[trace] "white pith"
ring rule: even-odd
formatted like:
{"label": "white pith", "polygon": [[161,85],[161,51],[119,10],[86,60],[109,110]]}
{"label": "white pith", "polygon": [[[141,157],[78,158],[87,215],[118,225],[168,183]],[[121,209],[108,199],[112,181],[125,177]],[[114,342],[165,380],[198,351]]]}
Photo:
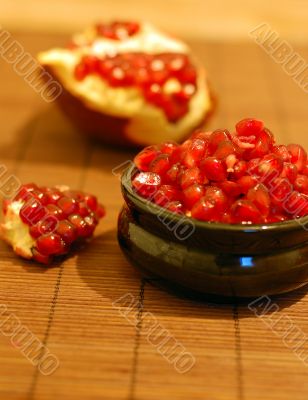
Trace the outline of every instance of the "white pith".
{"label": "white pith", "polygon": [[4,240],[9,244],[10,244],[16,253],[25,258],[30,259],[32,258],[32,249],[35,245],[35,241],[29,233],[29,226],[24,223],[21,219],[19,215],[20,210],[24,203],[22,200],[12,202],[8,205],[6,214],[4,215],[4,219],[1,225],[1,235]]}
{"label": "white pith", "polygon": [[[190,101],[188,113],[175,123],[170,123],[163,110],[148,103],[144,98],[140,90],[136,88],[114,88],[98,76],[91,74],[81,81],[77,81],[74,77],[74,70],[83,55],[89,54],[102,56],[126,52],[142,52],[152,54],[171,52],[189,54],[189,49],[186,44],[176,39],[169,37],[148,24],[143,24],[139,33],[122,41],[111,40],[104,38],[96,38],[92,44],[87,44],[95,38],[93,27],[82,34],[74,36],[74,42],[81,46],[73,50],[56,48],[38,55],[39,62],[44,66],[50,67],[68,92],[81,100],[89,109],[116,117],[125,118],[130,120],[126,130],[127,136],[133,141],[141,145],[158,142],[167,138],[177,140],[187,134],[195,127],[201,124],[206,114],[211,108],[211,100],[205,72],[202,68],[198,68],[197,90]],[[170,80],[166,85],[169,91],[177,83]]]}

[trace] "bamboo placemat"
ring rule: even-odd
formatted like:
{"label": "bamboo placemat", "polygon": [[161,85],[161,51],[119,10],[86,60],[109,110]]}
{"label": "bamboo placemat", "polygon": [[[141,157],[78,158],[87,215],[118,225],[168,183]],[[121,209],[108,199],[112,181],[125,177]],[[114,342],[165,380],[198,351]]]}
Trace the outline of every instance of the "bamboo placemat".
{"label": "bamboo placemat", "polygon": [[[0,334],[0,398],[8,400],[81,399],[169,400],[196,399],[209,400],[308,399],[308,368],[299,358],[284,333],[290,326],[297,328],[303,335],[302,350],[308,352],[305,336],[308,332],[308,299],[305,288],[271,301],[280,308],[275,315],[277,325],[272,329],[268,318],[259,318],[244,304],[217,305],[178,297],[157,287],[154,282],[144,280],[138,271],[131,267],[122,255],[116,240],[116,220],[122,203],[118,178],[112,174],[111,170],[124,161],[132,158],[133,154],[96,145],[77,135],[53,105],[47,104],[13,71],[11,65],[1,62],[0,119],[1,123],[0,146],[0,161],[22,181],[48,185],[63,183],[95,193],[107,207],[108,214],[101,224],[92,243],[62,263],[48,269],[18,259],[4,243],[0,243],[0,304],[8,309],[0,317],[0,328],[8,315],[16,323],[16,318],[59,359],[59,366],[52,375],[45,376],[18,350],[18,343],[13,346],[7,332]],[[308,147],[306,120],[308,97],[280,67],[254,43],[195,42],[191,45],[207,67],[211,81],[218,98],[218,110],[211,122],[211,127],[233,127],[236,121],[249,115],[263,118],[281,142],[299,142]],[[186,373],[178,373],[173,364],[167,361],[143,332],[145,313],[151,313],[162,328],[166,329],[196,360],[195,365]],[[16,37],[32,55],[55,44],[65,43],[65,37],[16,33]],[[136,300],[136,306],[130,311],[137,324],[137,330],[124,314],[130,307],[117,308],[112,304],[123,296]],[[308,48],[297,48],[302,57],[308,57]]]}

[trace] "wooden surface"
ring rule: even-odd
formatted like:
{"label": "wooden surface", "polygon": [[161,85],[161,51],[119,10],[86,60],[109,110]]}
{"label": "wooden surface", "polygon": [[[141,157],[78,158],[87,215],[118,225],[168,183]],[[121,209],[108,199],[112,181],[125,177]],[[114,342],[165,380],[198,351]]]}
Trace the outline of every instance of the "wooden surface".
{"label": "wooden surface", "polygon": [[[39,184],[52,185],[63,183],[95,193],[106,206],[108,214],[101,224],[94,240],[79,253],[60,264],[48,269],[17,258],[4,243],[0,243],[0,304],[5,304],[12,313],[59,358],[60,366],[52,376],[43,376],[10,342],[8,337],[0,335],[0,398],[7,400],[89,400],[189,400],[193,399],[208,400],[306,400],[308,396],[308,369],[284,343],[281,338],[243,304],[218,305],[179,298],[142,279],[138,271],[132,268],[122,255],[116,240],[116,219],[122,203],[118,180],[110,171],[120,163],[131,158],[133,154],[109,149],[92,144],[76,134],[54,107],[43,102],[12,69],[10,65],[1,62],[0,118],[1,122],[0,147],[0,161],[23,182],[34,181]],[[219,108],[211,123],[212,127],[232,127],[238,119],[248,116],[263,118],[281,141],[308,144],[307,127],[307,95],[260,49],[254,44],[208,42],[196,41],[191,44],[207,66],[212,84],[219,98]],[[179,374],[142,335],[142,315],[149,311],[196,359],[196,365],[186,374]],[[280,306],[279,316],[292,319],[295,325],[308,335],[308,302],[307,289],[303,289],[274,300]],[[139,303],[136,313],[141,331],[137,331],[111,304],[120,297],[130,293]],[[65,40],[60,36],[20,34],[15,37],[32,53]],[[297,49],[304,58],[308,59],[308,48],[301,47]],[[308,342],[303,346],[308,352]]]}

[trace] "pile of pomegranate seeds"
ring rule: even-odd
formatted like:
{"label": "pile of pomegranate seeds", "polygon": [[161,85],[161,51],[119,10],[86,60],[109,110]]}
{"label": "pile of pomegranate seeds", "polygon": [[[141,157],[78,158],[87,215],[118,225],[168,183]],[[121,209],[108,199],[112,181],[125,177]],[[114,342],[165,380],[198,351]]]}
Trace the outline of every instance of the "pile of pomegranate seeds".
{"label": "pile of pomegranate seeds", "polygon": [[23,185],[13,200],[3,202],[3,214],[7,214],[9,206],[20,200],[23,204],[19,212],[19,216],[22,222],[28,226],[31,237],[35,240],[36,244],[32,249],[33,259],[41,263],[47,264],[51,262],[54,256],[63,255],[68,253],[73,243],[81,239],[85,240],[93,235],[95,229],[99,221],[105,214],[103,206],[99,204],[95,196],[78,191],[66,190],[61,190],[57,188],[38,187],[37,185],[32,184]]}
{"label": "pile of pomegranate seeds", "polygon": [[103,24],[101,23],[96,25],[96,31],[98,35],[104,37],[108,39],[117,40],[124,40],[134,35],[140,31],[140,25],[135,22],[122,22],[116,21],[108,24]]}
{"label": "pile of pomegranate seeds", "polygon": [[145,148],[134,159],[139,172],[133,177],[132,184],[137,193],[148,200],[177,213],[182,213],[202,221],[212,221],[235,224],[258,224],[279,222],[308,215],[308,167],[307,154],[303,147],[297,144],[283,145],[275,145],[274,135],[264,126],[263,122],[255,119],[244,119],[237,124],[235,134],[220,129],[213,132],[196,132],[181,145],[171,142]]}
{"label": "pile of pomegranate seeds", "polygon": [[113,56],[107,56],[100,58],[90,55],[84,56],[75,68],[75,79],[82,80],[90,74],[97,74],[103,79],[107,81],[110,86],[115,88],[122,87],[134,87],[139,89],[142,93],[145,100],[151,104],[162,109],[170,122],[175,122],[187,114],[189,107],[189,101],[196,92],[197,78],[197,71],[187,55],[175,53],[166,53],[154,55],[142,53],[123,53]]}

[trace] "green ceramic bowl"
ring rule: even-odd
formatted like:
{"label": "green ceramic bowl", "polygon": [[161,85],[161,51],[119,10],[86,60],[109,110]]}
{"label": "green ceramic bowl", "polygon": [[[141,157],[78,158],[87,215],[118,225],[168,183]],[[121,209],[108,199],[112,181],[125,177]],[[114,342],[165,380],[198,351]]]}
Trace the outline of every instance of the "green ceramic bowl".
{"label": "green ceramic bowl", "polygon": [[121,248],[132,264],[147,272],[149,277],[159,277],[177,286],[206,294],[230,297],[251,297],[276,294],[291,291],[308,283],[308,217],[279,223],[264,225],[236,225],[217,223],[207,223],[173,213],[145,200],[134,192],[131,185],[131,178],[137,169],[129,168],[124,172],[121,183],[125,204],[119,216],[118,237]]}

